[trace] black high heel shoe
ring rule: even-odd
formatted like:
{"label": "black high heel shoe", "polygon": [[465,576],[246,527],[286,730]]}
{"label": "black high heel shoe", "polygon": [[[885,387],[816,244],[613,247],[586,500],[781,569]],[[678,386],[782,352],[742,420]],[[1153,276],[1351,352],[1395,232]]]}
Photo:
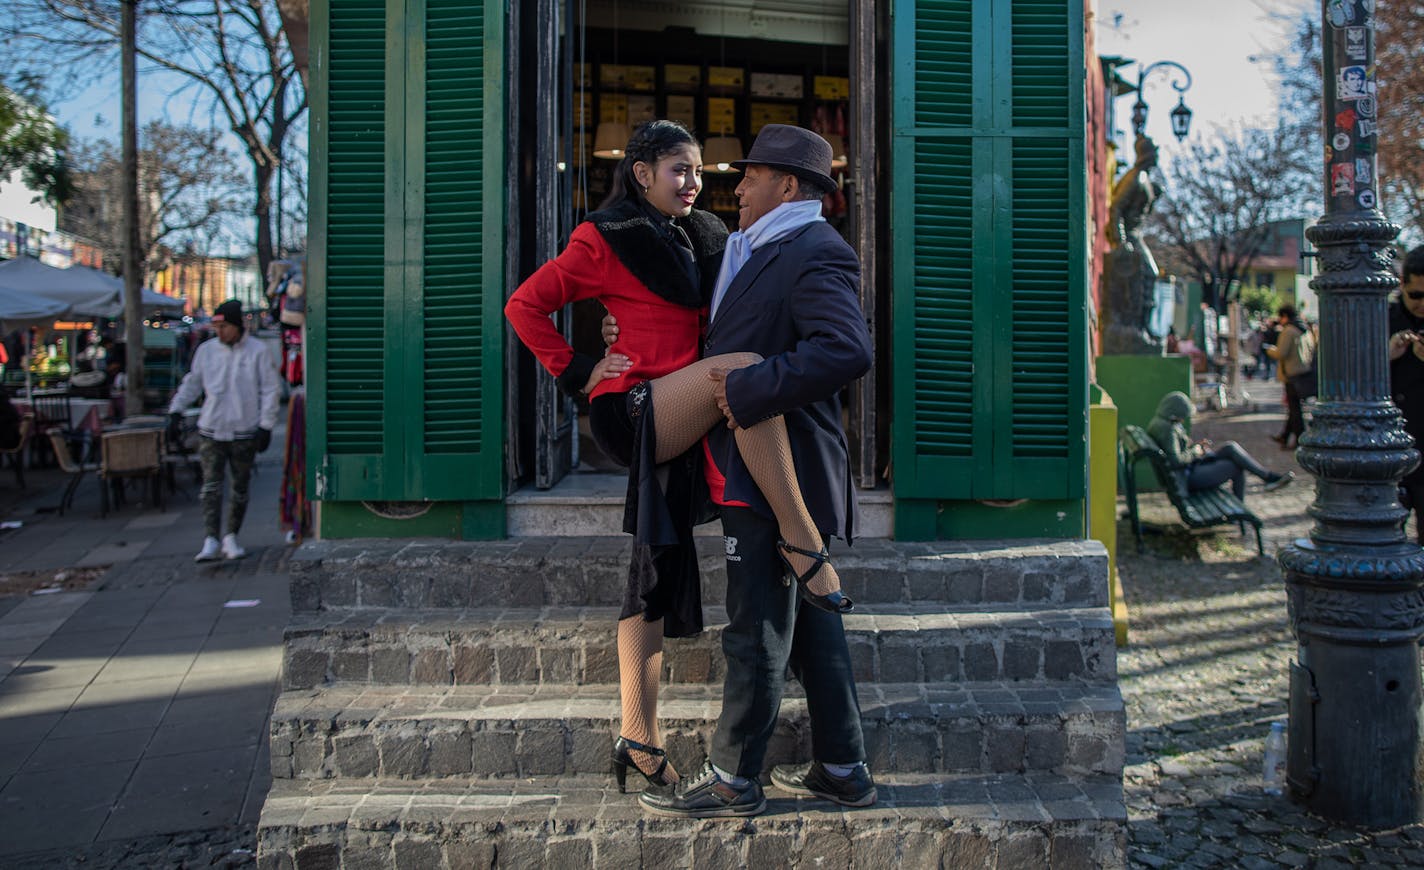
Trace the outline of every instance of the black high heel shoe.
{"label": "black high heel shoe", "polygon": [[[805,601],[818,608],[831,613],[844,614],[851,612],[854,606],[853,601],[838,590],[822,595],[818,595],[810,590],[808,583],[829,561],[829,551],[823,546],[819,552],[806,550],[790,544],[783,540],[778,540],[778,553],[787,571],[788,578],[796,581],[800,595]],[[783,550],[812,558],[816,562],[803,574],[798,574]]]}
{"label": "black high heel shoe", "polygon": [[[668,766],[665,750],[661,748],[648,746],[620,735],[615,742],[612,754],[613,770],[620,792],[626,794],[626,783],[627,771],[630,766],[647,779],[648,783],[654,786],[668,786],[674,782],[665,776]],[[650,775],[639,768],[630,755],[630,751],[641,752],[653,757],[662,759],[660,765]]]}

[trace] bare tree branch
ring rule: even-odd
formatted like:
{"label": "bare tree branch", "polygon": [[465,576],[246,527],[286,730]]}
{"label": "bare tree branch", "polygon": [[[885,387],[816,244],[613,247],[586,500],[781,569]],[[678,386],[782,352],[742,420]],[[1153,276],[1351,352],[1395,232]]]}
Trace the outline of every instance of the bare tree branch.
{"label": "bare tree branch", "polygon": [[[222,147],[219,130],[172,126],[157,121],[146,126],[143,138],[147,144],[140,154],[140,240],[149,277],[168,263],[164,250],[181,246],[192,247],[196,238],[210,236],[243,213],[245,181],[237,157]],[[111,193],[117,189],[122,162],[116,143],[98,139],[77,149],[78,193],[62,219],[65,229],[96,241],[108,257],[117,259],[123,241],[114,213],[118,205]]]}
{"label": "bare tree branch", "polygon": [[[273,257],[272,182],[282,162],[288,132],[307,107],[305,90],[295,68],[276,7],[258,0],[140,0],[139,53],[151,68],[176,74],[206,94],[209,111],[241,141],[249,162],[258,259],[263,271]],[[114,50],[119,38],[118,0],[15,0],[0,23],[0,61],[12,68],[59,68],[76,80],[95,69],[94,50]]]}
{"label": "bare tree branch", "polygon": [[1288,146],[1291,134],[1284,126],[1272,131],[1248,130],[1238,134],[1225,134],[1213,142],[1198,141],[1172,162],[1165,194],[1151,220],[1150,230],[1155,239],[1154,250],[1163,251],[1163,262],[1202,282],[1207,302],[1219,306],[1233,282],[1244,280],[1250,265],[1273,235],[1272,223],[1297,215],[1291,194],[1297,169]]}

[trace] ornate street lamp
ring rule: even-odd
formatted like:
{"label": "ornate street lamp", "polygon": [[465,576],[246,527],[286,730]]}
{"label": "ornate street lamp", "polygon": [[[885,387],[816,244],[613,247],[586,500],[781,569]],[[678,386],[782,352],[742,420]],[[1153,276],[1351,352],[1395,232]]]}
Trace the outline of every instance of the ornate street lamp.
{"label": "ornate street lamp", "polygon": [[1192,115],[1192,110],[1185,105],[1184,98],[1179,95],[1179,103],[1170,113],[1172,129],[1178,141],[1182,141],[1188,134]]}
{"label": "ornate street lamp", "polygon": [[1421,682],[1419,641],[1424,634],[1424,550],[1406,538],[1403,526],[1408,512],[1399,505],[1397,484],[1420,460],[1391,396],[1387,347],[1387,296],[1399,284],[1389,264],[1398,227],[1386,220],[1378,206],[1374,2],[1322,0],[1326,214],[1306,235],[1319,253],[1320,271],[1310,284],[1319,296],[1318,403],[1300,443],[1298,462],[1317,478],[1311,535],[1281,550],[1278,559],[1286,583],[1290,623],[1298,645],[1290,670],[1287,780],[1293,797],[1326,819],[1387,829],[1419,821],[1424,814],[1421,763]]}
{"label": "ornate street lamp", "polygon": [[1188,134],[1192,112],[1185,104],[1183,94],[1191,87],[1192,79],[1190,72],[1180,64],[1166,59],[1144,67],[1139,63],[1139,74],[1136,88],[1137,98],[1132,110],[1132,126],[1135,137],[1140,137],[1144,135],[1149,108],[1144,99],[1144,85],[1147,78],[1156,70],[1171,68],[1179,74],[1170,84],[1179,94],[1179,104],[1171,111],[1172,129],[1179,142]]}

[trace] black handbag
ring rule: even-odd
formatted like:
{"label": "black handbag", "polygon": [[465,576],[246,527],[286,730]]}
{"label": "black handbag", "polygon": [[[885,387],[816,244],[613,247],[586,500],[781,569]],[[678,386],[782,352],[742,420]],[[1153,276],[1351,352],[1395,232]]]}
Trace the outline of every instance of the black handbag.
{"label": "black handbag", "polygon": [[1289,377],[1289,383],[1296,393],[1299,399],[1303,400],[1316,397],[1318,388],[1316,371],[1312,368],[1311,370]]}

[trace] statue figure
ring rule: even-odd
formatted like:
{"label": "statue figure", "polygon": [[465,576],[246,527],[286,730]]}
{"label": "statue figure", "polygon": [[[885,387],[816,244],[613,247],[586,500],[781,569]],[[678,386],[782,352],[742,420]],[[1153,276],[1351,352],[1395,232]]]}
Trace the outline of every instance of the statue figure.
{"label": "statue figure", "polygon": [[1106,255],[1104,264],[1101,325],[1103,354],[1162,354],[1161,341],[1149,332],[1149,324],[1155,304],[1155,283],[1159,275],[1156,263],[1143,238],[1143,224],[1160,192],[1148,173],[1157,164],[1158,150],[1149,137],[1139,136],[1135,144],[1136,162],[1114,183],[1108,229],[1111,251]]}

